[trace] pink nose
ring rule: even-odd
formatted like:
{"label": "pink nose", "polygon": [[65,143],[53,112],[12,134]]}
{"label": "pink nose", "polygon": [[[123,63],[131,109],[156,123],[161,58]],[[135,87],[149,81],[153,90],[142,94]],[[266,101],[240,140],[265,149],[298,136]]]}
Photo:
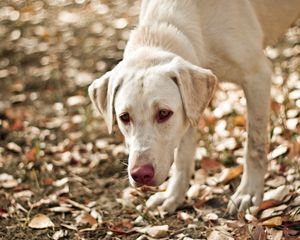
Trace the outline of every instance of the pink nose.
{"label": "pink nose", "polygon": [[133,179],[136,183],[143,184],[151,184],[152,181],[154,176],[154,169],[152,165],[151,164],[148,164],[140,166],[133,168],[130,172],[130,174]]}

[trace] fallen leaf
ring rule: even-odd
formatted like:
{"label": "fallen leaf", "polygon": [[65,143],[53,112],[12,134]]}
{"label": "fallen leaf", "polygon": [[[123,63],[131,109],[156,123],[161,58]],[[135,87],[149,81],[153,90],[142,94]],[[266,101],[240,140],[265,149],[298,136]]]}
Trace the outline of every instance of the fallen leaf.
{"label": "fallen leaf", "polygon": [[300,99],[300,90],[293,90],[295,91],[291,91],[289,94],[289,99]]}
{"label": "fallen leaf", "polygon": [[256,222],[257,220],[257,219],[254,215],[247,213],[245,214],[245,218],[249,224],[249,222]]}
{"label": "fallen leaf", "polygon": [[206,171],[217,171],[221,169],[223,165],[219,161],[215,159],[212,159],[205,157],[200,161],[200,164],[201,168],[205,170]]}
{"label": "fallen leaf", "polygon": [[213,213],[209,213],[203,216],[203,218],[204,222],[215,221],[219,219],[217,218],[219,218],[217,214]]}
{"label": "fallen leaf", "polygon": [[7,149],[13,152],[20,153],[22,152],[22,148],[20,146],[13,142],[9,142],[7,145]]}
{"label": "fallen leaf", "polygon": [[244,116],[240,115],[236,116],[234,118],[234,123],[236,126],[243,127],[246,125],[246,120]]}
{"label": "fallen leaf", "polygon": [[219,177],[218,182],[222,183],[226,183],[234,179],[240,175],[243,171],[243,165],[241,165],[234,167],[230,168],[226,168],[221,172]]}
{"label": "fallen leaf", "polygon": [[36,147],[31,148],[29,151],[26,152],[26,159],[29,161],[35,161],[36,159],[37,154],[37,150]]}
{"label": "fallen leaf", "polygon": [[263,210],[279,205],[281,202],[277,200],[271,199],[267,200],[266,200],[261,203],[259,207],[259,210]]}
{"label": "fallen leaf", "polygon": [[163,238],[168,236],[169,230],[169,226],[167,225],[161,225],[159,226],[155,226],[141,227],[135,228],[133,229],[137,232],[146,234],[150,236],[150,237],[157,238]]}
{"label": "fallen leaf", "polygon": [[293,200],[290,204],[292,206],[300,206],[300,195],[299,195],[294,199]]}
{"label": "fallen leaf", "polygon": [[54,224],[49,217],[43,214],[36,214],[31,220],[28,225],[30,228],[37,229],[42,229],[52,227],[54,227]]}
{"label": "fallen leaf", "polygon": [[115,233],[120,234],[126,234],[130,232],[133,227],[131,220],[127,219],[123,219],[123,220],[116,222],[112,222],[108,223],[109,227],[109,230]]}
{"label": "fallen leaf", "polygon": [[202,190],[202,186],[198,184],[193,184],[188,190],[186,194],[189,200],[190,199],[196,199],[199,195],[200,191]]}
{"label": "fallen leaf", "polygon": [[66,230],[61,230],[57,231],[53,234],[52,239],[54,240],[58,240],[67,236],[68,236],[68,231]]}
{"label": "fallen leaf", "polygon": [[53,178],[49,177],[47,177],[43,179],[42,180],[43,185],[50,186],[52,185],[54,181]]}
{"label": "fallen leaf", "polygon": [[24,129],[24,125],[22,121],[18,119],[8,128],[12,131],[19,131]]}
{"label": "fallen leaf", "polygon": [[7,181],[12,180],[15,178],[11,175],[6,173],[1,173],[0,176],[0,182],[4,182]]}
{"label": "fallen leaf", "polygon": [[71,212],[72,210],[72,208],[65,206],[60,206],[56,207],[53,207],[48,209],[49,211],[54,212],[62,213]]}
{"label": "fallen leaf", "polygon": [[7,188],[5,189],[12,188],[16,187],[19,183],[19,181],[13,178],[14,177],[5,173],[0,175],[0,187]]}
{"label": "fallen leaf", "polygon": [[74,201],[70,199],[68,199],[65,201],[73,206],[83,210],[87,212],[91,211],[90,210],[90,208],[89,208],[84,205]]}
{"label": "fallen leaf", "polygon": [[17,192],[12,195],[16,198],[29,199],[34,193],[32,191],[28,190],[24,190],[24,191]]}
{"label": "fallen leaf", "polygon": [[64,185],[69,182],[69,178],[67,177],[60,179],[55,181],[53,184],[54,186],[59,187],[63,186]]}
{"label": "fallen leaf", "polygon": [[76,222],[80,224],[88,224],[92,226],[98,223],[97,220],[88,213],[83,213],[85,214],[80,215],[76,218]]}
{"label": "fallen leaf", "polygon": [[276,216],[283,214],[282,213],[288,206],[284,204],[271,208],[269,208],[265,210],[261,213],[261,219],[264,219]]}
{"label": "fallen leaf", "polygon": [[290,191],[288,186],[284,185],[282,185],[275,189],[270,190],[264,193],[263,201],[269,200],[273,199],[272,200],[282,201],[284,198],[289,192]]}
{"label": "fallen leaf", "polygon": [[213,115],[206,115],[205,117],[205,121],[207,125],[211,125],[214,126],[217,122],[217,118]]}
{"label": "fallen leaf", "polygon": [[192,216],[185,212],[181,212],[181,211],[177,213],[177,218],[180,220],[185,221],[183,222],[190,221],[192,218]]}
{"label": "fallen leaf", "polygon": [[268,158],[270,159],[274,159],[278,158],[278,157],[283,155],[283,154],[287,153],[288,149],[288,147],[284,145],[280,145],[271,152],[269,154]]}
{"label": "fallen leaf", "polygon": [[281,216],[276,216],[278,217],[274,217],[264,221],[262,223],[263,226],[273,227],[282,225],[282,223],[283,221]]}
{"label": "fallen leaf", "polygon": [[296,130],[297,126],[299,126],[299,119],[297,118],[289,118],[291,119],[287,119],[286,123],[287,129],[292,130]]}
{"label": "fallen leaf", "polygon": [[286,178],[282,176],[276,176],[275,178],[270,180],[266,181],[266,185],[274,188],[278,187],[285,184],[286,182]]}

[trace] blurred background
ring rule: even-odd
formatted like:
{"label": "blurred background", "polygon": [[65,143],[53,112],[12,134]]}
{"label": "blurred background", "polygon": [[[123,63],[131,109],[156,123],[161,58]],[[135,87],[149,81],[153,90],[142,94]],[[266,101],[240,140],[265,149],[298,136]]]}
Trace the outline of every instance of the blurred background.
{"label": "blurred background", "polygon": [[[137,22],[140,1],[128,0],[0,0],[0,221],[0,239],[48,239],[56,234],[69,239],[99,239],[117,237],[136,239],[140,234],[128,234],[128,229],[132,229],[137,218],[143,216],[144,225],[166,223],[171,225],[174,232],[186,227],[182,232],[188,236],[206,236],[205,226],[200,223],[193,228],[187,228],[187,222],[177,215],[170,216],[163,220],[156,216],[137,208],[150,195],[148,191],[137,192],[134,200],[127,196],[128,184],[126,177],[126,152],[120,134],[109,136],[103,121],[91,107],[87,94],[87,87],[93,80],[109,70],[121,60],[123,51],[130,32]],[[196,154],[196,176],[193,183],[206,184],[210,189],[217,186],[208,181],[226,170],[237,169],[236,179],[232,182],[221,182],[222,191],[210,192],[209,199],[198,199],[201,204],[187,203],[187,210],[191,219],[200,217],[195,208],[205,208],[218,207],[217,214],[224,215],[227,199],[239,181],[246,131],[245,99],[241,90],[233,84],[223,83],[220,87],[199,126],[199,142]],[[283,38],[277,45],[266,48],[266,54],[273,63],[274,71],[271,103],[269,173],[266,180],[281,182],[278,186],[267,186],[265,191],[275,187],[297,184],[289,191],[299,194],[300,132],[300,28],[298,22]],[[50,216],[56,227],[37,231],[28,226],[33,217],[40,213]],[[216,220],[210,227],[218,226],[222,223]],[[290,214],[287,210],[280,215]],[[53,211],[52,207],[62,207]],[[83,204],[79,208],[76,203]]]}

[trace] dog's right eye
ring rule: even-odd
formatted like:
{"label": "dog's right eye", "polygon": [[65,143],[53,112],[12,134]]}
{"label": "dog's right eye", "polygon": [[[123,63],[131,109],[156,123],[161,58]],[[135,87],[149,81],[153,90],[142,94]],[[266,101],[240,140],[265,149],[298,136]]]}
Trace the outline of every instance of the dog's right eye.
{"label": "dog's right eye", "polygon": [[157,121],[158,123],[162,123],[166,121],[172,116],[173,112],[169,110],[163,109],[161,110],[157,113]]}
{"label": "dog's right eye", "polygon": [[129,113],[123,113],[119,116],[120,119],[124,124],[128,124],[130,122],[130,118]]}

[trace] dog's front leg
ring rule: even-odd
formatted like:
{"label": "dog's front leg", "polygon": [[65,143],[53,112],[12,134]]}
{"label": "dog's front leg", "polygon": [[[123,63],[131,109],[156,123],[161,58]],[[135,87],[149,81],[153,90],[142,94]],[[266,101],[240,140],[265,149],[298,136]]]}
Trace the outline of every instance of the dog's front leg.
{"label": "dog's front leg", "polygon": [[182,139],[178,148],[175,152],[175,170],[172,175],[169,181],[167,189],[165,192],[160,192],[150,197],[146,204],[148,208],[153,208],[161,204],[162,204],[162,209],[169,213],[173,213],[185,200],[185,194],[189,186],[190,178],[194,171],[194,156],[196,145],[196,130],[190,127],[190,128],[187,132]]}
{"label": "dog's front leg", "polygon": [[247,125],[247,138],[244,169],[240,185],[230,201],[228,207],[229,212],[232,214],[238,211],[241,211],[246,209],[252,205],[258,205],[262,200],[264,189],[264,175],[266,170],[267,162],[268,132],[267,130],[268,126],[270,102],[270,93],[271,71],[267,60],[259,64],[257,68],[252,70],[252,74],[246,76],[242,86],[244,91],[247,102],[247,110],[248,114]]}

